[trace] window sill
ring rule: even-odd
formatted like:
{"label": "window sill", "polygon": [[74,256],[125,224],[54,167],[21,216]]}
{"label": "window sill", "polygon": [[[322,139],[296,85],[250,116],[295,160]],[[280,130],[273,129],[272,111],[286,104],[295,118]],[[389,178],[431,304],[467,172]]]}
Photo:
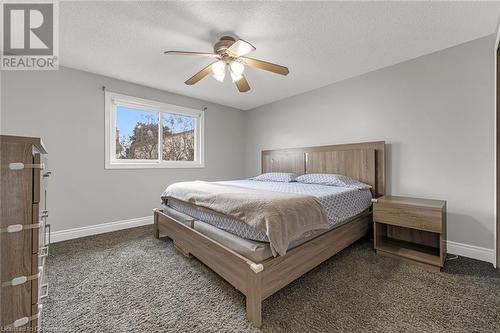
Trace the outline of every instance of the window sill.
{"label": "window sill", "polygon": [[104,169],[174,169],[197,168],[203,168],[205,167],[204,163],[198,164],[181,164],[159,163],[115,163],[111,164],[106,164]]}

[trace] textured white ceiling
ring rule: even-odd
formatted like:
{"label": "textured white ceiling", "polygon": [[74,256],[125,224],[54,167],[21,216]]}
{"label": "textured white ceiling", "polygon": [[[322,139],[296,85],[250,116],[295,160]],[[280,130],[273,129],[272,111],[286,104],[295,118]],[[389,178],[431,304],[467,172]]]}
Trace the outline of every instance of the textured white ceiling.
{"label": "textured white ceiling", "polygon": [[[500,2],[252,2],[60,2],[60,59],[62,65],[117,78],[241,109],[249,109],[364,73],[494,33],[500,12]],[[229,79],[223,85],[210,76],[193,86],[187,86],[182,82],[209,63],[210,59],[163,55],[163,50],[181,50],[211,52],[214,42],[223,34],[231,34],[251,42],[258,49],[250,56],[290,67],[290,74],[285,77],[255,69],[247,68],[246,74],[252,89],[247,93],[239,93]]]}

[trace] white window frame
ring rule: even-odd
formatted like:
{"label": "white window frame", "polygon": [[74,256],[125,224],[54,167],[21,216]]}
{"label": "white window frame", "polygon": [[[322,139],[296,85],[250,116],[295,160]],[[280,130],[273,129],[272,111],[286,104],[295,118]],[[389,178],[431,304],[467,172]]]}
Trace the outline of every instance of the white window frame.
{"label": "white window frame", "polygon": [[[105,91],[105,169],[132,169],[155,168],[204,168],[204,111],[179,106],[117,93]],[[162,125],[162,115],[164,112],[190,116],[195,118],[195,127],[194,134],[195,138],[194,155],[194,161],[162,161],[162,130],[163,126],[159,126],[159,135],[158,160],[127,160],[115,158],[116,146],[116,110],[117,106],[123,106],[135,108],[146,111],[154,111],[159,113],[159,124]]]}

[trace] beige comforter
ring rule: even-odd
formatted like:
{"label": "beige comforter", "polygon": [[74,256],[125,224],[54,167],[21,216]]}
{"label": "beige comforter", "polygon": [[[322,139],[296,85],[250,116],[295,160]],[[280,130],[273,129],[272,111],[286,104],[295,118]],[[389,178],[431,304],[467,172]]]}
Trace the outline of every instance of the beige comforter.
{"label": "beige comforter", "polygon": [[255,228],[259,231],[265,232],[270,242],[271,247],[280,255],[284,255],[290,243],[299,238],[305,233],[312,230],[329,228],[328,220],[317,198],[308,195],[285,193],[256,189],[252,189],[224,184],[220,184],[201,181],[175,183],[169,186],[163,194],[164,199],[172,198],[207,208],[237,219]]}

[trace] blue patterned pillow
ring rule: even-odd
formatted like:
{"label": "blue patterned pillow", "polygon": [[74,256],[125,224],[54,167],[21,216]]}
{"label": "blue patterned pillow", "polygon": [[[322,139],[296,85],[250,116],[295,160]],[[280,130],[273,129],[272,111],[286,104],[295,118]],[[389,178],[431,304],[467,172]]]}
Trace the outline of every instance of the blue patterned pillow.
{"label": "blue patterned pillow", "polygon": [[272,172],[268,173],[265,173],[255,177],[250,178],[250,180],[262,181],[277,182],[294,182],[297,177],[297,175],[293,173],[287,173]]}
{"label": "blue patterned pillow", "polygon": [[343,175],[333,174],[316,174],[308,174],[302,175],[296,178],[296,181],[301,183],[325,185],[343,187],[349,188],[366,189],[370,189],[371,186],[355,180],[349,177]]}

